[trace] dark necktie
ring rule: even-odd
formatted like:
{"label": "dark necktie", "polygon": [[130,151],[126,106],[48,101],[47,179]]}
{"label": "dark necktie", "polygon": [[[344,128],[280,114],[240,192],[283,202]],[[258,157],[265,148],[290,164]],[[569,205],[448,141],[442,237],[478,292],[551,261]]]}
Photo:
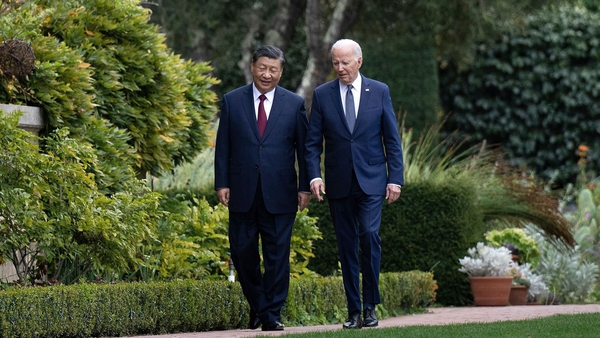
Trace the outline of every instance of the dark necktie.
{"label": "dark necktie", "polygon": [[346,117],[348,126],[351,133],[353,132],[356,118],[355,109],[354,99],[352,91],[353,86],[352,85],[348,85],[346,99]]}
{"label": "dark necktie", "polygon": [[266,113],[264,107],[264,101],[267,97],[263,94],[262,93],[259,97],[260,101],[258,108],[258,117],[257,122],[258,126],[259,136],[262,137],[265,129],[266,127],[267,120]]}

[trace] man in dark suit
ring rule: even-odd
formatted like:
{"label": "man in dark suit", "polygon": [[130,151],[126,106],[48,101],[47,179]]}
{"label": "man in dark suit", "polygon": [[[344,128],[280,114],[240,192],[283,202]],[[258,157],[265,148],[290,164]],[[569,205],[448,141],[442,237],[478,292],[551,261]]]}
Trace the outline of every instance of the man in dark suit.
{"label": "man in dark suit", "polygon": [[[215,159],[215,186],[220,202],[229,208],[229,235],[231,255],[244,294],[250,306],[250,329],[256,329],[262,322],[262,331],[284,330],[280,320],[280,310],[286,300],[289,284],[289,260],[292,229],[298,207],[302,210],[307,206],[310,198],[308,178],[305,171],[304,148],[308,122],[303,98],[277,85],[279,84],[285,61],[282,51],[272,46],[261,46],[254,52],[250,67],[254,82],[236,89],[223,96],[220,121],[217,133]],[[260,271],[259,236],[262,246],[264,274]],[[298,162],[299,174],[295,170],[296,158]]]}
{"label": "man in dark suit", "polygon": [[[362,76],[359,72],[362,62],[362,50],[356,41],[344,39],[336,42],[331,49],[333,67],[338,78],[320,86],[314,92],[306,145],[307,168],[312,194],[321,202],[326,191],[335,229],[348,308],[348,318],[343,325],[344,329],[378,326],[375,308],[380,302],[379,281],[381,250],[379,232],[384,195],[389,204],[399,198],[404,181],[402,148],[388,86],[382,83]],[[324,160],[326,189],[321,177],[320,160],[325,140],[325,155]],[[362,301],[363,319],[361,319],[361,296],[359,288],[359,274],[362,270]]]}

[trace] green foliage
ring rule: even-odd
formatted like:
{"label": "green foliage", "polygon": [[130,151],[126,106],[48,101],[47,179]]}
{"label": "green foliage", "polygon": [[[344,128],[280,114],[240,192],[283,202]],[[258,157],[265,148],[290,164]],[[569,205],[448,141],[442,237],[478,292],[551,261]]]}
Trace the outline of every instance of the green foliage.
{"label": "green foliage", "polygon": [[482,238],[484,226],[481,215],[475,204],[476,195],[474,186],[467,182],[455,181],[438,184],[426,181],[405,186],[401,198],[397,202],[384,207],[380,232],[382,239],[382,258],[381,267],[383,271],[406,271],[410,270],[433,271],[437,282],[440,288],[437,293],[437,302],[447,305],[463,305],[468,302],[469,290],[465,277],[458,270],[459,266],[457,258],[463,256],[467,249]]}
{"label": "green foliage", "polygon": [[194,193],[197,195],[203,195],[202,192],[214,192],[214,163],[215,147],[210,147],[203,150],[191,161],[176,167],[171,172],[162,174],[161,176],[152,178],[152,185],[153,189],[167,195],[174,196],[178,194],[185,194]]}
{"label": "green foliage", "polygon": [[[294,325],[308,325],[341,323],[347,316],[347,310],[343,282],[340,277],[300,279],[292,280],[286,304],[282,310],[282,317],[285,322]],[[435,292],[437,286],[432,274],[418,271],[408,271],[400,273],[382,273],[380,280],[382,302],[377,309],[381,319],[391,316],[396,316],[415,312],[434,303],[436,296]]]}
{"label": "green foliage", "polygon": [[[382,259],[381,266],[383,271],[432,270],[439,285],[438,302],[445,305],[466,305],[470,300],[470,288],[464,275],[459,272],[458,258],[463,257],[467,249],[483,239],[485,230],[500,223],[523,227],[526,222],[535,222],[544,230],[543,235],[549,238],[562,240],[569,244],[573,242],[568,225],[558,209],[558,202],[541,189],[506,169],[501,160],[495,159],[492,152],[486,151],[485,146],[470,148],[459,153],[461,145],[453,142],[454,137],[438,141],[438,127],[433,127],[415,142],[411,141],[412,131],[402,132],[406,183],[400,199],[393,204],[384,206],[380,231],[382,242]],[[329,211],[325,204],[312,200],[309,205],[312,215],[319,218],[318,224],[324,240],[315,242],[315,259],[309,264],[310,268],[323,275],[337,274],[338,262],[336,239]]]}
{"label": "green foliage", "polygon": [[305,208],[303,211],[299,211],[296,215],[295,221],[292,232],[290,259],[290,275],[293,277],[316,277],[317,275],[312,271],[308,267],[311,258],[315,258],[315,254],[313,253],[314,241],[318,240],[322,238],[321,232],[317,225],[318,218],[308,216],[309,210]]}
{"label": "green foliage", "polygon": [[138,174],[149,171],[155,174],[191,159],[209,143],[207,132],[211,120],[216,114],[216,96],[209,88],[218,81],[206,74],[212,70],[208,63],[196,63],[182,60],[168,49],[156,26],[149,24],[149,12],[138,5],[138,1],[82,0],[63,1],[49,0],[26,1],[18,10],[9,11],[0,18],[0,42],[6,39],[19,38],[31,44],[36,57],[36,70],[24,79],[0,78],[0,101],[9,103],[41,105],[48,116],[48,130],[67,126],[73,138],[90,142],[99,159],[98,167],[91,170],[101,190],[108,192],[123,190],[123,183],[131,180],[137,174],[129,168],[134,168]]}
{"label": "green foliage", "polygon": [[[81,284],[40,288],[11,287],[0,292],[0,337],[108,337],[235,329],[246,327],[250,311],[239,284],[225,281],[199,281],[187,280],[172,282],[98,284]],[[287,303],[282,310],[282,320],[288,325],[307,325],[340,323],[347,313],[341,278],[316,278],[312,279],[292,279]],[[389,317],[384,312],[397,314],[412,313],[435,300],[435,282],[431,273],[412,271],[403,273],[381,274],[382,302],[378,307],[381,318]]]}
{"label": "green foliage", "polygon": [[[440,288],[437,292],[437,302],[446,305],[463,305],[469,302],[470,289],[464,275],[458,271],[459,266],[457,257],[462,257],[468,248],[483,238],[484,227],[481,216],[474,202],[476,197],[474,187],[468,183],[456,181],[441,183],[425,181],[406,185],[403,189],[401,198],[392,204],[384,206],[380,231],[382,242],[382,256],[381,267],[382,271],[407,271],[412,270],[433,271],[436,281]],[[335,233],[327,205],[311,200],[309,207],[312,215],[319,218],[318,224],[324,240],[314,242],[316,258],[312,260],[308,267],[323,275],[337,274],[339,256],[338,255]]]}
{"label": "green foliage", "polygon": [[492,230],[486,233],[485,236],[487,242],[496,247],[500,247],[507,242],[514,244],[519,250],[519,264],[530,263],[534,269],[539,261],[540,252],[539,251],[537,242],[532,238],[526,234],[524,230],[520,228],[508,228],[501,230]]}
{"label": "green foliage", "polygon": [[199,279],[211,277],[216,278],[226,276],[228,272],[227,263],[229,256],[229,244],[227,234],[228,214],[226,208],[220,205],[214,207],[210,206],[206,200],[180,200],[176,198],[162,198],[160,208],[164,212],[164,216],[158,222],[155,237],[150,238],[141,245],[139,249],[144,258],[133,272],[127,279],[146,281],[156,281],[178,279]]}
{"label": "green foliage", "polygon": [[[190,213],[191,208],[199,203],[197,196],[202,196],[202,210],[214,210],[213,222],[219,222],[219,236],[224,235],[227,242],[221,242],[217,245],[221,249],[214,248],[204,252],[212,253],[219,252],[210,265],[217,264],[221,269],[209,269],[211,274],[222,275],[227,273],[225,263],[229,256],[229,243],[227,238],[228,220],[228,212],[219,202],[213,187],[214,173],[214,146],[201,151],[190,163],[183,164],[173,169],[171,173],[166,173],[159,177],[152,178],[152,189],[170,197],[170,202],[164,204],[170,215],[164,226],[165,232],[160,237],[162,243],[168,236],[177,235],[183,236],[191,240],[196,237],[201,240],[202,236],[190,236],[181,224],[196,222],[193,217],[187,217]],[[302,277],[315,276],[315,273],[307,268],[310,258],[314,257],[313,250],[313,241],[320,239],[321,235],[315,218],[308,215],[308,209],[297,213],[292,233],[290,259],[291,277]],[[207,224],[195,225],[195,227],[211,227],[211,217],[206,217]],[[174,224],[174,229],[180,229],[173,232],[170,224]],[[160,250],[152,250],[152,252],[160,252]],[[211,238],[210,234],[204,234]],[[171,235],[166,232],[172,231]]]}
{"label": "green foliage", "polygon": [[529,224],[526,229],[529,236],[533,237],[539,244],[540,254],[540,259],[537,270],[542,277],[550,292],[558,296],[558,300],[563,303],[579,303],[592,301],[593,297],[592,293],[597,284],[600,273],[600,267],[598,263],[590,260],[584,256],[578,246],[570,247],[561,242],[551,242],[539,235],[539,228]]}
{"label": "green foliage", "polygon": [[490,144],[499,144],[508,155],[512,166],[526,165],[542,177],[549,180],[557,173],[556,181],[559,185],[574,181],[577,171],[577,148],[582,144],[589,146],[588,171],[598,171],[600,141],[598,135],[600,108],[596,102],[599,95],[600,74],[598,70],[600,62],[600,45],[597,38],[600,33],[600,14],[578,7],[566,6],[556,10],[544,10],[535,15],[528,16],[522,26],[513,26],[505,31],[498,39],[481,43],[478,48],[475,62],[470,70],[462,73],[452,66],[447,67],[441,74],[442,101],[446,111],[452,113],[445,130],[459,130],[471,136],[474,143],[486,140]]}
{"label": "green foliage", "polygon": [[3,291],[0,295],[0,308],[3,314],[1,336],[6,337],[111,337],[138,334],[159,334],[169,332],[189,332],[238,328],[246,325],[248,310],[239,284],[235,283],[208,281],[190,281],[161,283],[102,284],[98,285],[86,284],[40,288],[11,288]]}
{"label": "green foliage", "polygon": [[439,96],[438,69],[436,59],[436,47],[433,40],[433,34],[425,34],[421,36],[406,35],[402,38],[389,39],[383,38],[372,38],[373,31],[367,31],[362,34],[356,33],[354,37],[361,44],[364,61],[360,71],[366,76],[376,79],[385,83],[389,86],[394,109],[405,114],[405,123],[408,128],[412,129],[415,135],[419,135],[428,128],[439,123]]}
{"label": "green foliage", "polygon": [[[229,266],[230,248],[228,236],[228,226],[229,216],[228,209],[220,204],[212,206],[205,198],[200,199],[195,197],[190,199],[184,195],[180,195],[173,197],[165,197],[161,200],[160,209],[164,212],[164,216],[159,219],[155,236],[146,240],[138,249],[144,258],[129,275],[122,277],[128,280],[155,281],[189,278],[194,279],[212,278],[222,279],[229,274]],[[311,258],[315,256],[312,252],[313,241],[320,238],[320,232],[316,225],[316,218],[308,216],[308,209],[297,213],[291,240],[290,265],[290,272],[292,277],[315,277],[315,273],[306,268]]]}
{"label": "green foliage", "polygon": [[142,182],[132,183],[126,191],[107,196],[99,192],[92,176],[85,170],[98,162],[90,144],[71,138],[66,128],[58,130],[45,139],[47,153],[40,153],[38,148],[28,141],[33,135],[17,128],[19,114],[0,114],[0,150],[0,232],[3,238],[0,250],[3,259],[13,261],[23,283],[31,283],[45,275],[62,283],[68,283],[78,279],[90,269],[123,272],[138,260],[136,246],[153,234],[155,222],[160,215],[157,209],[159,194],[149,192]]}

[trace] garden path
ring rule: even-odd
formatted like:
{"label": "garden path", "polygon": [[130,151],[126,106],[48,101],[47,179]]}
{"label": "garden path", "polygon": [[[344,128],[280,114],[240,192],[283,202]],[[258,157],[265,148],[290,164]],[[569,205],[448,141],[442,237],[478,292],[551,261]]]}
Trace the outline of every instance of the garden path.
{"label": "garden path", "polygon": [[[460,323],[489,322],[530,319],[558,314],[600,313],[600,304],[586,304],[584,305],[536,305],[489,307],[454,307],[432,308],[428,309],[428,313],[396,317],[385,319],[379,321],[379,328],[386,327],[396,327],[420,325],[443,325]],[[260,330],[234,330],[170,334],[137,336],[128,338],[245,338],[260,335],[278,336],[283,334],[300,333],[316,331],[333,331],[342,329],[342,324],[332,325],[302,326],[296,327],[286,327],[285,331],[273,332],[264,332]]]}

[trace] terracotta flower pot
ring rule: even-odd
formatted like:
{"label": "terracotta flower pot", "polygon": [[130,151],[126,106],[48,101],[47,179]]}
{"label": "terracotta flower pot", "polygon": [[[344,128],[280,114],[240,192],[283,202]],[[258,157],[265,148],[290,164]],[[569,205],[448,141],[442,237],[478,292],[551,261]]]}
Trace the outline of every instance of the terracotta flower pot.
{"label": "terracotta flower pot", "polygon": [[512,285],[510,292],[509,299],[509,303],[514,306],[515,305],[526,305],[527,301],[527,293],[528,287],[524,285]]}
{"label": "terracotta flower pot", "polygon": [[509,303],[509,298],[513,277],[510,276],[506,277],[469,277],[470,284],[474,299],[475,306],[505,306]]}

